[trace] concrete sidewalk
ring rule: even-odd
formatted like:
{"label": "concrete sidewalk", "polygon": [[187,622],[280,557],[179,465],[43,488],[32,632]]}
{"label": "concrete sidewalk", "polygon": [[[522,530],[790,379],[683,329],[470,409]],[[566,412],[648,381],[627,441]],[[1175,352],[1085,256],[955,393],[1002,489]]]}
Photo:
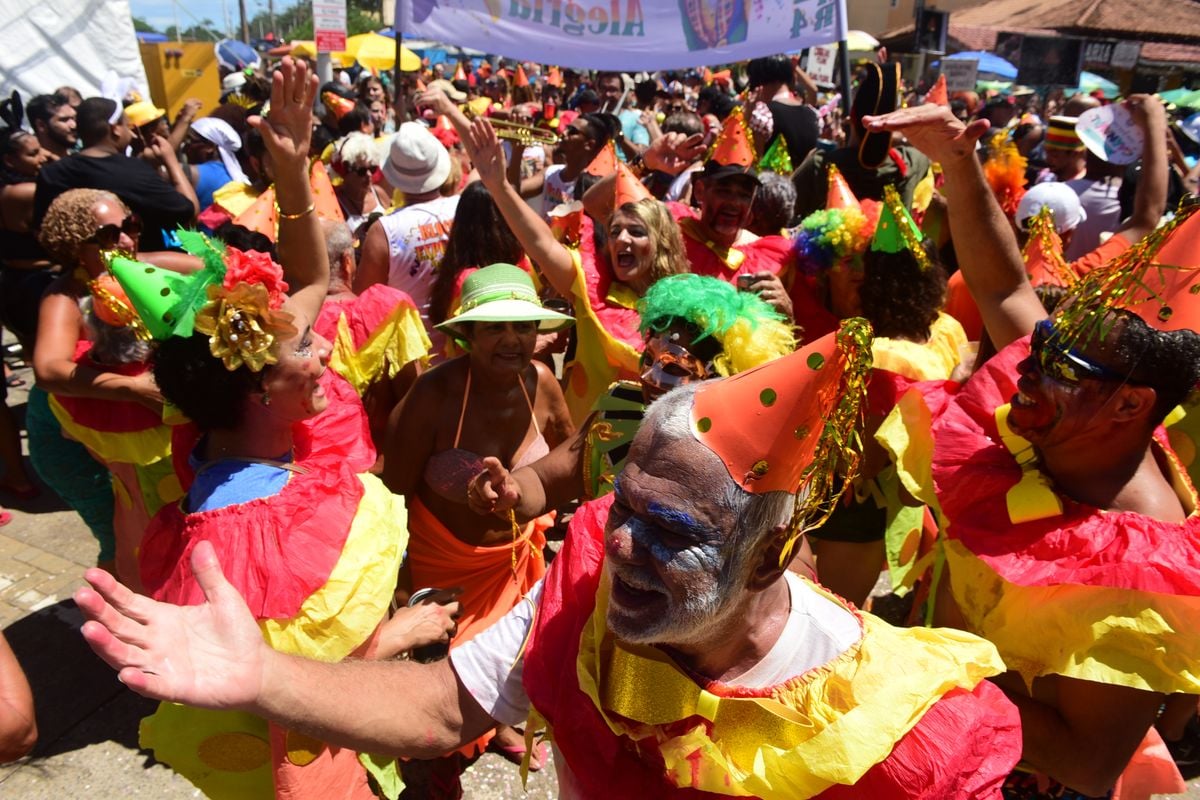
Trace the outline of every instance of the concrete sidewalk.
{"label": "concrete sidewalk", "polygon": [[[32,756],[0,769],[0,798],[55,800],[70,797],[156,798],[197,798],[202,793],[137,746],[138,721],[154,711],[155,703],[130,692],[116,680],[115,673],[93,654],[78,631],[83,619],[70,598],[86,568],[94,564],[98,548],[86,526],[47,489],[35,500],[22,502],[0,493],[0,503],[13,512],[14,520],[0,530],[0,623],[33,687],[40,739]],[[552,767],[530,776],[528,791],[523,793],[516,767],[495,755],[486,754],[463,777],[465,796],[471,800],[522,798],[548,800],[558,795]],[[23,421],[25,390],[9,389],[9,405]],[[1190,793],[1177,796],[1200,800],[1200,781],[1192,781]],[[17,373],[32,383],[28,369]]]}

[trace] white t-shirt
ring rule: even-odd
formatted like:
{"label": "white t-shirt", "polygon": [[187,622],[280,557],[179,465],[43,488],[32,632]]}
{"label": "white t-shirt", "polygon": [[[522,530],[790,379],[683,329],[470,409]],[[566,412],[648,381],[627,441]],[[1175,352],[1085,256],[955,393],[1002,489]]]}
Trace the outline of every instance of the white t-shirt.
{"label": "white t-shirt", "polygon": [[453,195],[405,207],[382,217],[380,222],[387,237],[389,252],[388,285],[405,292],[412,298],[432,339],[437,332],[432,330],[428,317],[430,296],[436,273],[442,259],[460,196]]}
{"label": "white t-shirt", "polygon": [[[530,702],[522,684],[523,666],[522,648],[528,636],[543,590],[543,584],[540,580],[513,609],[471,640],[451,651],[450,659],[461,684],[493,719],[511,726],[521,726],[529,716]],[[732,681],[732,685],[757,689],[775,686],[835,659],[860,640],[862,631],[857,619],[848,609],[822,596],[792,572],[784,572],[790,595],[791,611],[780,637],[763,659]],[[555,763],[559,778],[561,797],[570,798],[579,794],[570,789],[574,782],[562,758],[556,751]]]}
{"label": "white t-shirt", "polygon": [[544,219],[549,219],[549,212],[562,203],[568,203],[574,201],[574,182],[566,183],[561,175],[566,165],[556,164],[548,167],[545,173],[541,212]]}

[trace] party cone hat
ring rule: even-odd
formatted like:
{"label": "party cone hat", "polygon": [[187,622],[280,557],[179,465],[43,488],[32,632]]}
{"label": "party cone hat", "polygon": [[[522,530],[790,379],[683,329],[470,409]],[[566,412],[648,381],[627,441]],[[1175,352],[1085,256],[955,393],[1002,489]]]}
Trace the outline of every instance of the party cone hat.
{"label": "party cone hat", "polygon": [[1104,275],[1099,282],[1112,306],[1135,313],[1152,327],[1164,331],[1189,329],[1200,333],[1200,212],[1200,201],[1194,200],[1184,202],[1172,221],[1156,230],[1106,266],[1089,274],[1077,289],[1083,294],[1091,285],[1097,271]]}
{"label": "party cone hat", "polygon": [[529,81],[527,75],[521,64],[518,64],[515,71],[514,86],[516,87],[529,86]]}
{"label": "party cone hat", "polygon": [[610,140],[596,155],[584,170],[588,174],[602,178],[615,173],[619,162],[614,143]]}
{"label": "party cone hat", "polygon": [[1027,221],[1029,236],[1022,253],[1030,283],[1035,287],[1043,285],[1070,287],[1078,280],[1078,276],[1064,259],[1062,241],[1054,225],[1053,213],[1048,206],[1042,206],[1038,213]]}
{"label": "party cone hat", "polygon": [[853,473],[858,461],[857,428],[872,361],[870,324],[858,317],[843,321],[838,331],[786,356],[726,379],[704,382],[696,391],[691,417],[693,435],[722,460],[733,480],[748,492],[784,491],[798,495],[789,533],[789,546],[800,533],[821,523],[834,506],[837,480]]}
{"label": "party cone hat", "polygon": [[561,71],[558,66],[553,66],[548,69],[547,84],[551,86],[562,87],[564,82]]}
{"label": "party cone hat", "polygon": [[322,101],[328,111],[333,115],[335,119],[340,120],[355,107],[354,101],[336,94],[337,93],[327,91],[322,96]]}
{"label": "party cone hat", "polygon": [[195,310],[202,303],[206,286],[219,281],[221,276],[208,269],[189,275],[185,275],[121,256],[113,256],[108,261],[108,268],[154,340],[163,340],[173,335],[190,336],[193,329]]}
{"label": "party cone hat", "polygon": [[949,100],[946,79],[944,74],[940,74],[934,85],[925,97],[925,104],[934,104],[949,107]]}
{"label": "party cone hat", "polygon": [[613,208],[618,208],[627,203],[635,203],[652,196],[648,189],[638,179],[625,164],[619,162],[616,169],[615,192]]}
{"label": "party cone hat", "polygon": [[754,167],[758,159],[750,129],[744,118],[741,107],[737,107],[723,121],[721,130],[711,148],[707,161],[716,163],[723,166],[734,165],[750,168]]}
{"label": "party cone hat", "polygon": [[782,135],[775,137],[759,162],[758,167],[759,171],[768,171],[787,176],[793,172],[793,165],[784,138]]}
{"label": "party cone hat", "polygon": [[465,70],[462,62],[459,62],[453,76],[453,81],[467,80],[467,74]]}
{"label": "party cone hat", "polygon": [[828,184],[827,197],[825,205],[825,209],[854,209],[861,210],[861,206],[843,175],[837,167],[831,164],[828,168]]}
{"label": "party cone hat", "polygon": [[923,269],[929,267],[929,260],[922,244],[924,235],[903,203],[894,187],[887,185],[884,190],[884,199],[871,245],[871,250],[889,253],[897,253],[907,250],[911,252]]}

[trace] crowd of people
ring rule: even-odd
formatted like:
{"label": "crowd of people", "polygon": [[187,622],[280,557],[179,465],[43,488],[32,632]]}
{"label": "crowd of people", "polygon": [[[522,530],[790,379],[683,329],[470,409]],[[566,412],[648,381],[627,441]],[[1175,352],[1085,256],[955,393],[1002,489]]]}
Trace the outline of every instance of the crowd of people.
{"label": "crowd of people", "polygon": [[[0,320],[27,352],[36,376],[25,414],[32,470],[81,517],[98,541],[97,567],[77,595],[87,640],[132,689],[165,702],[142,724],[142,744],[210,797],[461,797],[461,773],[486,750],[536,772],[552,761],[562,797],[1143,798],[1177,790],[1200,756],[1200,582],[1199,461],[1200,279],[1199,147],[1150,94],[1116,101],[1145,141],[1137,164],[1117,167],[1085,148],[1075,118],[1109,101],[1085,94],[947,92],[943,79],[909,87],[884,53],[857,66],[849,109],[782,54],[712,71],[631,75],[497,61],[424,69],[400,90],[366,70],[321,83],[306,62],[286,58],[262,74],[229,73],[217,108],[187,101],[174,119],[142,96],[82,98],[72,90],[5,102],[0,144]],[[0,412],[0,492],[38,491],[22,464],[17,422]],[[32,718],[32,698],[0,679],[0,717]],[[14,758],[32,745],[33,730],[14,725]]]}

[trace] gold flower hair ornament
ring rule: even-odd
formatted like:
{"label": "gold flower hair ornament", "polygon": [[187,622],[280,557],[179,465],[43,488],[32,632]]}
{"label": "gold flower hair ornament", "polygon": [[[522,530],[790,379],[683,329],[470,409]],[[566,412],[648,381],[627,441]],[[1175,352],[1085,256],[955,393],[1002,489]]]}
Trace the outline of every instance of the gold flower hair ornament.
{"label": "gold flower hair ornament", "polygon": [[194,329],[209,336],[210,352],[221,359],[228,370],[234,370],[245,364],[252,372],[260,372],[266,365],[278,363],[278,342],[297,333],[289,313],[271,309],[268,291],[262,284],[250,284],[240,282],[228,289],[220,285],[207,286],[208,301],[195,315]]}

